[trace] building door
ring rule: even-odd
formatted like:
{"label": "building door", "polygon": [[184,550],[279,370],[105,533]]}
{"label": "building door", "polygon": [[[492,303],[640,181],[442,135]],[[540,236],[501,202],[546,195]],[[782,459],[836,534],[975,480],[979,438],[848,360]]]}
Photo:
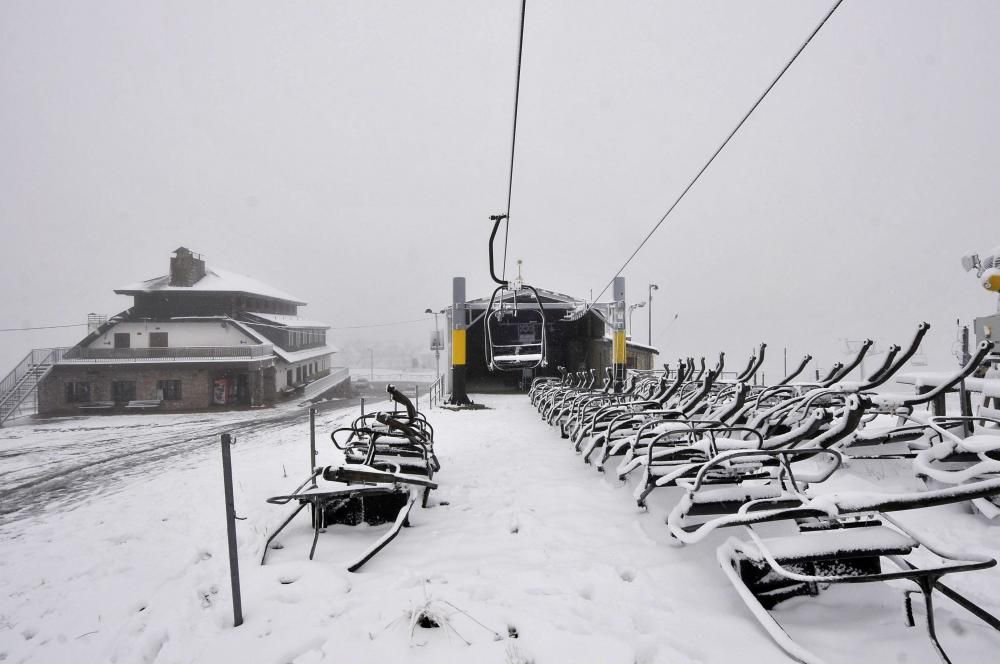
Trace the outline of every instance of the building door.
{"label": "building door", "polygon": [[237,375],[236,390],[237,398],[237,402],[244,405],[250,404],[250,397],[249,374],[242,373]]}

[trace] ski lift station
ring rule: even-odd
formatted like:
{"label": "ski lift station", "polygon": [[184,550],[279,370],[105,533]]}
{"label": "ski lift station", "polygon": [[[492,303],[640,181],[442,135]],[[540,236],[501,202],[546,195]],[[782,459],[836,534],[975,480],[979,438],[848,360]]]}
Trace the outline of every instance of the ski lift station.
{"label": "ski lift station", "polygon": [[[560,367],[570,371],[592,370],[600,377],[613,366],[612,347],[612,318],[615,307],[613,302],[589,304],[582,298],[539,288],[530,293],[524,289],[508,294],[502,305],[510,314],[505,316],[488,315],[493,297],[480,297],[462,302],[457,300],[447,311],[449,329],[456,329],[455,310],[466,321],[464,359],[466,388],[476,392],[498,392],[523,390],[535,377],[558,376]],[[646,370],[655,368],[658,349],[628,340],[626,344],[626,366],[631,369]],[[447,355],[455,363],[454,334],[446,335]],[[541,342],[543,317],[538,315],[539,309],[544,313],[544,347]],[[493,301],[493,312],[501,310],[499,302]],[[453,387],[450,381],[445,387],[445,393],[451,392]],[[464,278],[457,278],[461,288],[464,294]],[[453,381],[451,372],[446,372],[447,380]],[[493,371],[489,366],[491,357],[495,366]],[[504,358],[513,366],[503,366]]]}

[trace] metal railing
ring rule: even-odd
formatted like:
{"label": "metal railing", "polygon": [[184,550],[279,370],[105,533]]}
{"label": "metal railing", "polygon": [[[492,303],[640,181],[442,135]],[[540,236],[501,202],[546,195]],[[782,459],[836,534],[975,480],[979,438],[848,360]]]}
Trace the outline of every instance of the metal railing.
{"label": "metal railing", "polygon": [[92,361],[111,360],[122,361],[165,360],[210,359],[261,359],[274,355],[273,344],[260,344],[259,345],[229,346],[164,347],[158,348],[81,348],[74,354],[73,361]]}
{"label": "metal railing", "polygon": [[60,361],[67,348],[43,348],[30,351],[21,361],[0,383],[0,400],[6,395],[30,373],[38,366],[49,364]]}
{"label": "metal railing", "polygon": [[443,402],[444,398],[444,376],[442,375],[437,378],[431,385],[428,392],[429,407],[433,408],[436,402],[439,406]]}
{"label": "metal railing", "polygon": [[66,348],[44,348],[31,350],[25,357],[0,383],[0,424],[24,410],[26,400],[35,394],[38,385],[51,369],[53,365],[61,359],[65,352]]}

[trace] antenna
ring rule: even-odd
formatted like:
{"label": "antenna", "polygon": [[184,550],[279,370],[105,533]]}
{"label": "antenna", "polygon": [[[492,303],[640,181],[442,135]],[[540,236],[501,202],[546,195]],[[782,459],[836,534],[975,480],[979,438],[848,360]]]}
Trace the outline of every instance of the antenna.
{"label": "antenna", "polygon": [[521,289],[523,285],[522,268],[523,260],[518,258],[516,262],[517,266],[517,275],[514,284],[514,288],[516,292]]}

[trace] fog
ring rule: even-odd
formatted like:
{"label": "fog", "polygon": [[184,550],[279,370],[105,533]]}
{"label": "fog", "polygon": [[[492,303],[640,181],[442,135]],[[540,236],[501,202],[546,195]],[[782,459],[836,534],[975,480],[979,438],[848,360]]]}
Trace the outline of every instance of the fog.
{"label": "fog", "polygon": [[[8,0],[0,5],[0,218],[1,329],[84,323],[88,312],[116,313],[131,304],[113,288],[166,273],[170,252],[181,244],[204,255],[207,262],[255,277],[310,302],[301,314],[342,327],[424,319],[395,326],[333,330],[332,342],[351,350],[374,343],[424,348],[433,322],[423,311],[448,306],[452,276],[467,276],[469,297],[488,295],[488,216],[503,210],[506,200],[519,2],[49,2]],[[992,313],[998,305],[959,264],[961,254],[997,245],[1000,163],[998,2],[865,2],[847,0],[625,272],[629,303],[644,300],[649,282],[660,285],[653,303],[652,341],[667,358],[727,350],[736,365],[762,340],[774,351],[764,375],[779,374],[782,347],[792,361],[808,351],[825,367],[844,358],[844,339],[876,338],[884,345],[906,342],[921,319],[933,324],[925,346],[933,364],[951,364],[956,321]],[[615,2],[528,0],[507,270],[523,258],[525,279],[535,286],[583,297],[596,296],[829,8],[831,1],[693,2]],[[75,328],[0,333],[0,374],[33,347],[73,344],[86,330]],[[634,313],[635,339],[646,343],[648,306]]]}

